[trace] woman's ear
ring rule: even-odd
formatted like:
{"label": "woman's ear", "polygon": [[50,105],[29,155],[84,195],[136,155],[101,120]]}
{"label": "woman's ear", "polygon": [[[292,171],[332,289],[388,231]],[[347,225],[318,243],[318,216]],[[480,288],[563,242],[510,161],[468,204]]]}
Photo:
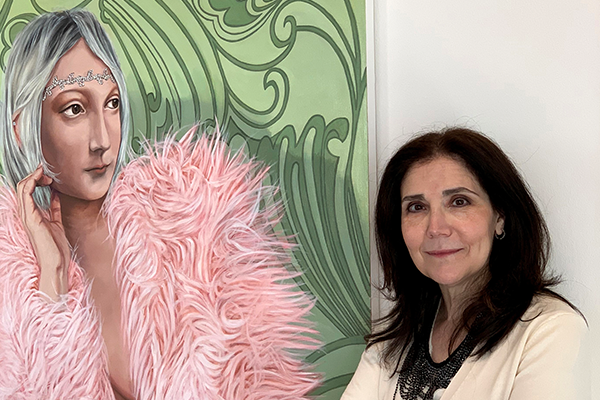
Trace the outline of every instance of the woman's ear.
{"label": "woman's ear", "polygon": [[11,125],[13,133],[17,142],[18,146],[21,147],[20,130],[20,126],[19,122],[20,116],[21,111],[20,110],[16,112],[15,112],[12,117],[12,121]]}
{"label": "woman's ear", "polygon": [[495,234],[499,236],[502,236],[504,233],[504,225],[505,219],[503,215],[499,213],[498,214],[497,219],[495,227]]}

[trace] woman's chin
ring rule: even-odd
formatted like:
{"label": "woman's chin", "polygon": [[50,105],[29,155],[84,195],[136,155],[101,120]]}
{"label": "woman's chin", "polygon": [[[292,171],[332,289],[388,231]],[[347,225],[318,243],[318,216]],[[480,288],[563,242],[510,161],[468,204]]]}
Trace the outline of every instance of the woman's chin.
{"label": "woman's chin", "polygon": [[460,285],[462,280],[458,277],[448,276],[437,276],[430,279],[434,280],[441,287],[453,287],[458,286]]}
{"label": "woman's chin", "polygon": [[108,192],[108,187],[104,188],[105,187],[93,188],[88,187],[83,190],[74,190],[70,188],[60,187],[53,187],[53,189],[57,191],[64,198],[65,196],[75,200],[81,201],[94,202],[99,200],[103,200],[106,196]]}
{"label": "woman's chin", "polygon": [[453,289],[458,289],[466,291],[473,291],[473,285],[479,287],[479,283],[477,283],[481,281],[481,274],[464,274],[448,272],[444,274],[437,274],[429,277],[433,280],[442,288]]}

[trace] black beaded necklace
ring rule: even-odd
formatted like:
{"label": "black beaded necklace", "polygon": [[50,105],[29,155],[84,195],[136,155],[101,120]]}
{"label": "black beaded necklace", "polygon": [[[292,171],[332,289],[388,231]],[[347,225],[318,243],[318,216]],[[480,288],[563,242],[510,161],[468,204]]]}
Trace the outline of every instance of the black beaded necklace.
{"label": "black beaded necklace", "polygon": [[475,347],[475,346],[469,333],[454,352],[445,360],[439,363],[435,363],[431,358],[429,348],[429,337],[435,315],[427,329],[423,329],[426,334],[417,335],[409,351],[399,374],[393,398],[395,400],[398,393],[400,397],[399,400],[432,400],[434,392],[439,389],[443,389],[447,388],[450,382]]}

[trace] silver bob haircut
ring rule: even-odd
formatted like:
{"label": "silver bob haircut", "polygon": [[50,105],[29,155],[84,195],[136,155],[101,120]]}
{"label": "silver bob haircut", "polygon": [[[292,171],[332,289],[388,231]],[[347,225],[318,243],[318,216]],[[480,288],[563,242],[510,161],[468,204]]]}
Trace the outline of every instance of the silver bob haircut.
{"label": "silver bob haircut", "polygon": [[[84,9],[53,12],[41,15],[28,23],[16,37],[6,65],[4,86],[0,108],[0,135],[2,142],[2,160],[4,172],[8,181],[13,187],[42,164],[46,175],[56,178],[43,156],[40,135],[42,101],[44,90],[51,78],[51,73],[59,59],[82,38],[93,53],[104,62],[111,72],[118,86],[120,99],[121,141],[117,164],[113,178],[117,175],[119,167],[125,159],[130,127],[130,109],[124,77],[115,51],[107,34],[93,14]],[[46,187],[37,187],[33,198],[42,209],[49,208],[50,190]],[[17,116],[20,144],[12,128],[13,117]]]}

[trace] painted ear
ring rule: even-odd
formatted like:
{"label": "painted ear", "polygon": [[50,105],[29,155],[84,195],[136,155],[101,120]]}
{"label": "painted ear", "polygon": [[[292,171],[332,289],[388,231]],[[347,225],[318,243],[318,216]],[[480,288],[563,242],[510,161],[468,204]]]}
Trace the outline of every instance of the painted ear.
{"label": "painted ear", "polygon": [[20,115],[21,111],[20,110],[16,112],[15,112],[12,117],[12,130],[15,136],[15,138],[19,147],[21,147],[20,130],[20,123],[19,125]]}

